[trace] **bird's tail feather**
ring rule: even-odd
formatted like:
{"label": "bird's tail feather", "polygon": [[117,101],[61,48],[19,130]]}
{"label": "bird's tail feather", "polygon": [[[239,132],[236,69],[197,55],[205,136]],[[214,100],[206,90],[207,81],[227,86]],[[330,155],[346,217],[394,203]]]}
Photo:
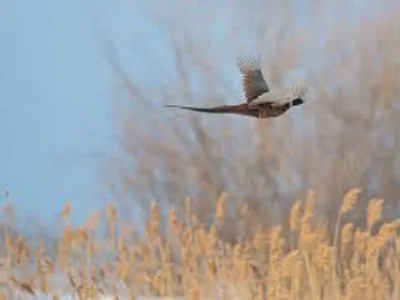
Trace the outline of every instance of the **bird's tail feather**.
{"label": "bird's tail feather", "polygon": [[189,106],[171,105],[165,105],[165,107],[178,108],[186,110],[209,113],[241,113],[245,111],[247,107],[246,104],[241,104],[237,105],[234,105],[220,106],[208,108],[193,107]]}

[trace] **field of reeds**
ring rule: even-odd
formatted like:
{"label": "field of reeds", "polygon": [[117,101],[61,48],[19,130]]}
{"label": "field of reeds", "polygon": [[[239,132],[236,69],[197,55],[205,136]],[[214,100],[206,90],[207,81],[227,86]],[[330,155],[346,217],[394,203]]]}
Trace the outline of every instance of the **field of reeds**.
{"label": "field of reeds", "polygon": [[[25,297],[44,294],[57,299],[71,292],[79,299],[99,299],[105,295],[119,299],[132,299],[139,296],[173,296],[188,299],[283,299],[317,300],[400,299],[400,239],[399,235],[400,155],[400,8],[397,1],[370,2],[367,8],[354,8],[349,1],[322,1],[304,0],[300,9],[295,0],[269,1],[227,1],[215,4],[174,0],[164,4],[159,1],[146,1],[136,7],[153,22],[154,28],[144,21],[130,33],[125,24],[113,23],[114,33],[121,26],[118,38],[103,36],[102,53],[116,81],[111,83],[110,100],[118,138],[119,154],[106,159],[98,181],[113,194],[114,204],[88,218],[82,226],[72,225],[68,219],[78,207],[65,206],[60,223],[62,230],[50,238],[30,237],[18,232],[8,220],[10,213],[6,212],[2,221],[1,268],[2,299],[13,299],[15,291],[22,291]],[[203,106],[242,102],[241,79],[235,67],[235,57],[249,47],[252,40],[262,55],[263,73],[272,88],[290,85],[300,79],[310,83],[311,91],[305,104],[282,117],[272,120],[257,120],[241,117],[200,115],[165,109],[163,104],[182,104]],[[214,4],[215,10],[204,9]]]}
{"label": "field of reeds", "polygon": [[[399,221],[380,223],[384,203],[382,199],[372,199],[365,209],[366,225],[361,228],[354,224],[340,221],[355,207],[360,192],[359,188],[352,188],[343,198],[334,232],[329,232],[326,219],[320,218],[315,212],[316,195],[311,191],[307,198],[294,204],[291,208],[289,218],[280,225],[264,230],[256,224],[250,234],[242,241],[233,244],[220,239],[217,234],[225,220],[226,200],[224,195],[217,199],[213,223],[207,226],[199,222],[191,208],[189,199],[185,204],[185,218],[180,219],[175,210],[170,210],[166,224],[161,221],[158,205],[154,202],[142,236],[133,230],[133,224],[117,224],[118,211],[112,206],[89,218],[83,227],[75,228],[68,225],[68,216],[74,211],[67,205],[62,212],[63,233],[51,246],[39,243],[34,247],[21,236],[9,234],[5,225],[3,233],[5,247],[1,249],[2,261],[2,299],[14,299],[16,289],[26,295],[48,295],[53,299],[59,299],[66,294],[75,295],[76,299],[104,299],[105,295],[112,295],[111,299],[135,299],[140,296],[161,296],[179,299],[371,299],[400,299],[400,238],[398,234]],[[247,217],[244,210],[242,218]]]}

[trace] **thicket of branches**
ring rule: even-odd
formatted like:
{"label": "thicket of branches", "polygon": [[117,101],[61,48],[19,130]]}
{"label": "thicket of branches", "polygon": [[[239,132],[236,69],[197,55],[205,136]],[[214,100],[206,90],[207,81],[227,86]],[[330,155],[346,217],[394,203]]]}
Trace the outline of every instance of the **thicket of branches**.
{"label": "thicket of branches", "polygon": [[[315,191],[318,213],[336,219],[342,197],[352,187],[362,188],[361,198],[352,218],[363,225],[365,212],[363,199],[382,196],[386,204],[384,218],[391,219],[398,215],[400,132],[399,104],[400,44],[400,9],[388,2],[372,5],[368,12],[351,12],[348,4],[343,1],[304,1],[300,10],[294,1],[263,1],[198,4],[177,0],[164,4],[154,1],[142,6],[163,38],[146,50],[135,46],[158,38],[149,35],[144,42],[134,35],[132,56],[141,55],[146,68],[125,62],[114,45],[108,48],[107,59],[116,78],[122,85],[124,94],[112,98],[117,130],[120,134],[121,158],[111,161],[106,171],[107,177],[125,212],[140,206],[147,212],[151,201],[158,200],[161,210],[174,206],[182,214],[185,199],[190,197],[192,208],[203,223],[212,221],[215,199],[225,193],[231,215],[222,234],[226,239],[237,239],[249,229],[253,221],[261,221],[266,227],[287,217],[292,201],[304,199],[311,188]],[[243,102],[240,74],[236,68],[236,56],[250,52],[261,52],[263,70],[268,84],[273,88],[287,86],[298,80],[309,81],[311,88],[306,104],[279,118],[259,121],[248,117],[203,115],[164,108],[164,104],[193,104],[202,106]],[[251,220],[239,218],[242,211],[233,208],[238,205],[251,214]]]}

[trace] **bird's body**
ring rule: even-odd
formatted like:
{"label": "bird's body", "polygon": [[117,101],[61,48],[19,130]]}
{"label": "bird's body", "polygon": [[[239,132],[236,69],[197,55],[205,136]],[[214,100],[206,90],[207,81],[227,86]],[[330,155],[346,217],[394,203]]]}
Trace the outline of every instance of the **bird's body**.
{"label": "bird's body", "polygon": [[187,106],[171,105],[166,105],[166,107],[174,107],[186,110],[209,113],[224,114],[236,114],[250,116],[262,119],[276,117],[284,113],[292,106],[288,103],[278,106],[274,106],[268,103],[261,104],[256,107],[251,107],[246,103],[235,105],[228,105],[205,108]]}
{"label": "bird's body", "polygon": [[238,60],[238,66],[243,76],[243,84],[246,101],[243,103],[235,105],[227,105],[205,108],[176,105],[166,105],[166,107],[176,107],[182,109],[200,112],[223,114],[236,114],[250,116],[262,119],[276,117],[282,115],[292,107],[303,104],[304,102],[303,98],[307,91],[307,86],[297,86],[287,89],[275,91],[270,91],[263,77],[258,59],[252,58],[247,60]]}

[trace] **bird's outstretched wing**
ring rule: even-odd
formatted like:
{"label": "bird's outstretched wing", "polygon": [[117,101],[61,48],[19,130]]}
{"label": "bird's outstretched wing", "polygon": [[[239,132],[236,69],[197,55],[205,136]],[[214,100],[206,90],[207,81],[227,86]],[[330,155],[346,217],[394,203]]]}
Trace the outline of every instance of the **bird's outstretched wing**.
{"label": "bird's outstretched wing", "polygon": [[207,108],[194,107],[190,106],[171,105],[167,105],[164,107],[171,107],[200,112],[211,113],[228,113],[245,114],[248,112],[248,108],[247,104],[241,104],[237,105],[226,105]]}
{"label": "bird's outstretched wing", "polygon": [[262,74],[260,62],[259,58],[254,55],[250,55],[246,56],[242,56],[238,57],[237,61],[237,65],[243,77],[242,82],[243,87],[247,103],[251,102],[259,96],[265,93],[269,92],[269,88]]}
{"label": "bird's outstretched wing", "polygon": [[266,93],[261,95],[255,99],[250,103],[249,102],[249,107],[255,107],[260,104],[264,104],[269,103],[272,105],[281,105],[290,102],[295,99],[304,97],[308,90],[308,86],[303,84],[299,85],[296,85],[292,87],[285,89],[273,91]]}

